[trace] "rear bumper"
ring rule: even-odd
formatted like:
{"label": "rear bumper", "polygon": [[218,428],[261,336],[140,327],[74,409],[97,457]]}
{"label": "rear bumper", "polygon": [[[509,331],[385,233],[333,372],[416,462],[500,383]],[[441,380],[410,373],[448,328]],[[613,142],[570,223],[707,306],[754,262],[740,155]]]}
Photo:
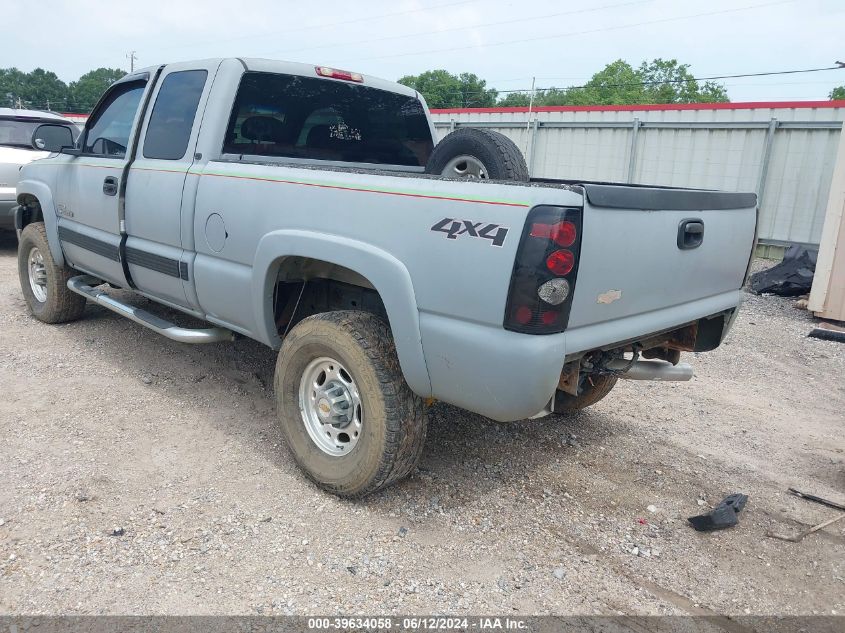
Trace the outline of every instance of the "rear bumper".
{"label": "rear bumper", "polygon": [[603,348],[612,343],[632,340],[649,334],[671,330],[681,325],[740,306],[742,299],[742,290],[735,290],[695,301],[636,315],[570,329],[566,333],[567,354]]}
{"label": "rear bumper", "polygon": [[420,313],[420,327],[426,362],[431,380],[433,397],[498,421],[520,420],[538,414],[554,396],[566,355],[611,346],[618,342],[636,340],[658,332],[671,330],[699,319],[735,308],[741,303],[742,291],[737,290],[688,303],[643,314],[576,328],[559,334],[545,335],[527,335],[425,312]]}

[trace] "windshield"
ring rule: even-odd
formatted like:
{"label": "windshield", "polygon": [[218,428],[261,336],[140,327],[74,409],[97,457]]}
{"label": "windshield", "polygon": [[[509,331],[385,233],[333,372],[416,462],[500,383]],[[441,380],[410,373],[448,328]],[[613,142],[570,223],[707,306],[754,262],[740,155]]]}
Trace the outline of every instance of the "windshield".
{"label": "windshield", "polygon": [[[18,147],[28,149],[35,149],[32,145],[32,136],[35,130],[38,126],[46,123],[58,125],[63,125],[63,122],[59,120],[38,120],[6,118],[0,118],[0,146]],[[77,137],[77,131],[74,125],[66,125],[71,129],[74,139]]]}

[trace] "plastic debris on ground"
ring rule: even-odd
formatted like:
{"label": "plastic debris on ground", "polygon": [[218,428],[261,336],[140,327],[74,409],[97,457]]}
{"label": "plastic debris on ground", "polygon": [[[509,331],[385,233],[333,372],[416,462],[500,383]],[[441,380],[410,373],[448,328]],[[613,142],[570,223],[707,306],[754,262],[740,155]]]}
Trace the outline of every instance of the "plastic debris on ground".
{"label": "plastic debris on ground", "polygon": [[696,531],[710,531],[728,528],[738,524],[738,514],[745,506],[748,500],[748,496],[740,493],[736,493],[728,496],[708,514],[691,517],[687,519]]}
{"label": "plastic debris on ground", "polygon": [[827,322],[823,322],[811,330],[808,336],[815,338],[845,343],[845,327],[839,326]]}
{"label": "plastic debris on ground", "polygon": [[800,296],[810,292],[814,274],[818,252],[805,246],[794,245],[789,247],[785,254],[782,262],[769,269],[753,274],[750,279],[752,291],[758,294],[768,293],[783,296]]}

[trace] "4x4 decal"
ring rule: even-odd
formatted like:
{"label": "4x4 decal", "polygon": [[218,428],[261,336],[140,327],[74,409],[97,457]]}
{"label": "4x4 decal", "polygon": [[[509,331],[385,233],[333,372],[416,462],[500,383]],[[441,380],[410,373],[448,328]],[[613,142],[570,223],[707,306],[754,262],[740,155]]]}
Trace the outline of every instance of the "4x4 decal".
{"label": "4x4 decal", "polygon": [[463,235],[490,240],[493,246],[501,247],[505,241],[509,228],[494,223],[473,222],[469,220],[458,220],[451,218],[444,218],[431,227],[431,231],[446,233],[446,239],[457,239],[458,236]]}

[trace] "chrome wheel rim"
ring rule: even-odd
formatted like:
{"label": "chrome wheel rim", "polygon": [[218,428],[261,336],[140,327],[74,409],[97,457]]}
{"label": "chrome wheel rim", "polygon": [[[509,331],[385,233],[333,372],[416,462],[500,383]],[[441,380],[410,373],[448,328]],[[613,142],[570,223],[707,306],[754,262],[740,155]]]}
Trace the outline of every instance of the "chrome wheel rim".
{"label": "chrome wheel rim", "polygon": [[321,451],[332,456],[342,456],[352,451],[361,437],[363,412],[359,392],[352,376],[341,363],[331,357],[321,357],[311,361],[302,374],[299,391],[299,405],[301,416],[307,431],[312,440]]}
{"label": "chrome wheel rim", "polygon": [[478,159],[469,155],[460,155],[450,160],[446,165],[440,175],[454,178],[471,179],[488,179],[489,177],[486,169],[483,163]]}
{"label": "chrome wheel rim", "polygon": [[47,302],[47,271],[43,256],[38,248],[35,247],[30,250],[28,257],[28,274],[31,290],[36,300],[41,303]]}

